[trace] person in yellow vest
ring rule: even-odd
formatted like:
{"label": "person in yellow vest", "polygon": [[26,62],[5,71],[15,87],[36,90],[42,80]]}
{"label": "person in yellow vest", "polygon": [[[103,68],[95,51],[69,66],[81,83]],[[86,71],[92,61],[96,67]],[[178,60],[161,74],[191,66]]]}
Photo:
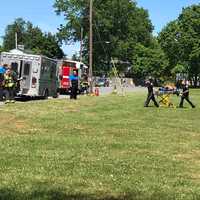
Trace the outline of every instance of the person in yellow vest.
{"label": "person in yellow vest", "polygon": [[9,67],[4,75],[4,87],[6,98],[6,99],[5,103],[9,103],[9,102],[13,103],[15,102],[14,97],[14,93],[15,83],[14,79],[12,75],[12,72],[10,68]]}

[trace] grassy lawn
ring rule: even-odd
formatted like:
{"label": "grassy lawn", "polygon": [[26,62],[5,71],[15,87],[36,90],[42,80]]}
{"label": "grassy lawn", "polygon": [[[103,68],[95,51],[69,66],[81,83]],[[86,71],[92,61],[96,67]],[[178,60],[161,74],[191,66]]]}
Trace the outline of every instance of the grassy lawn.
{"label": "grassy lawn", "polygon": [[[129,94],[125,97],[116,96],[86,97],[82,96],[77,102],[64,99],[18,103],[0,107],[0,200],[66,200],[70,199],[79,200],[120,200],[124,199],[131,200],[163,200],[180,199],[185,200],[200,199],[200,107],[193,109],[186,103],[184,109],[178,109],[162,107],[158,109],[154,107],[144,108],[143,104],[146,97],[144,92]],[[193,102],[199,105],[200,99],[199,90],[193,90],[191,96]],[[180,98],[174,96],[174,101],[177,105]]]}

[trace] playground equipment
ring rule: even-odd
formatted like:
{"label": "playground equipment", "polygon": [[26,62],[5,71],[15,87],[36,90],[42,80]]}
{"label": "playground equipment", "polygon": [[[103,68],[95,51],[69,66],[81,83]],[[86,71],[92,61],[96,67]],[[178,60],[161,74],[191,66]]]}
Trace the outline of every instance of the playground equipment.
{"label": "playground equipment", "polygon": [[113,59],[111,58],[112,63],[113,67],[112,68],[112,72],[114,76],[113,89],[113,93],[116,94],[123,96],[125,96],[125,89],[122,83],[121,79],[118,74],[118,72]]}

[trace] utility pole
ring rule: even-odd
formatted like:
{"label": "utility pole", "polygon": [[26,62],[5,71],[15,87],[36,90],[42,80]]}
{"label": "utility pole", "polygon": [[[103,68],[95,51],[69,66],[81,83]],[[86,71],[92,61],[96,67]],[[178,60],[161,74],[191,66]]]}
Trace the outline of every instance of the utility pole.
{"label": "utility pole", "polygon": [[92,69],[93,59],[93,22],[92,24],[93,20],[92,21],[93,17],[93,0],[90,0],[90,15],[89,19],[90,27],[89,42],[89,80],[90,92],[92,95],[93,91],[93,73]]}
{"label": "utility pole", "polygon": [[82,57],[83,43],[83,28],[81,26],[81,35],[80,48],[80,62],[82,62]]}
{"label": "utility pole", "polygon": [[18,49],[18,36],[16,31],[15,34],[15,48]]}

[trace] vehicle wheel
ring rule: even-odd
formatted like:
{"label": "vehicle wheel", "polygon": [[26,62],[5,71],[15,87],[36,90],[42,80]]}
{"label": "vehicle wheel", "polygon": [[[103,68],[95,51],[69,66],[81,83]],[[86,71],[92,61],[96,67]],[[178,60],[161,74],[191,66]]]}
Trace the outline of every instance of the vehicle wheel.
{"label": "vehicle wheel", "polygon": [[54,98],[58,98],[60,94],[59,92],[58,92],[54,94],[53,97]]}

